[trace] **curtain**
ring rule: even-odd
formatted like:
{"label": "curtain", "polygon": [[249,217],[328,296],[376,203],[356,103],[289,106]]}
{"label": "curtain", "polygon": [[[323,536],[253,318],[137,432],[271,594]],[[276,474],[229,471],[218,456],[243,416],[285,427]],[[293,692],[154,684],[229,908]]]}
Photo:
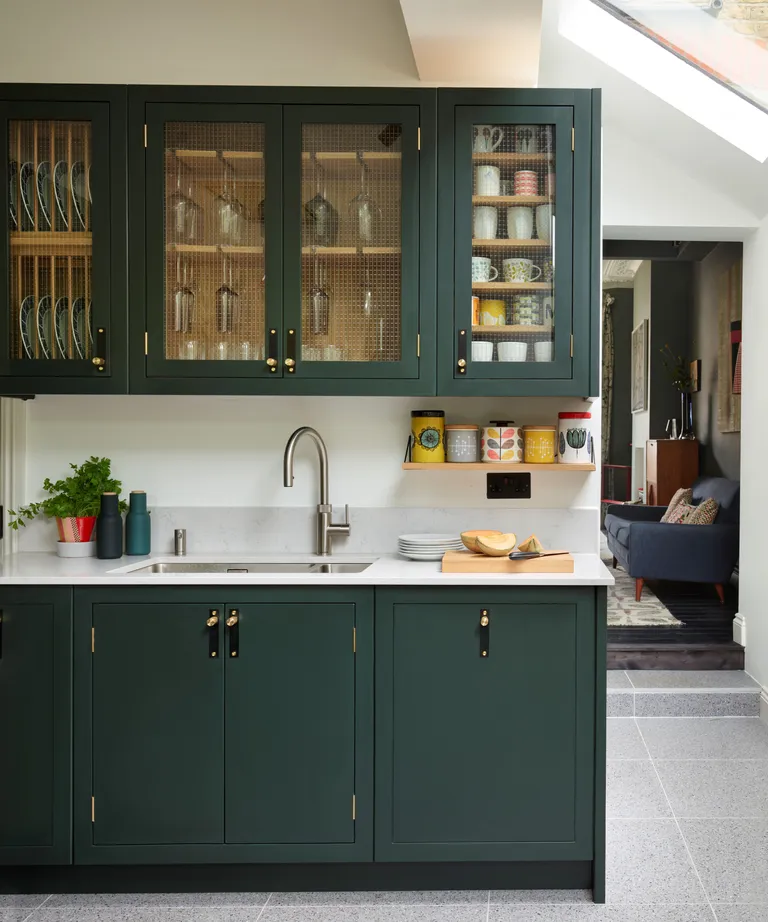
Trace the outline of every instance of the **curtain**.
{"label": "curtain", "polygon": [[603,295],[602,318],[602,412],[601,429],[602,433],[601,446],[601,455],[602,463],[609,463],[609,456],[613,394],[614,360],[614,334],[612,312],[611,308],[615,299],[607,290]]}

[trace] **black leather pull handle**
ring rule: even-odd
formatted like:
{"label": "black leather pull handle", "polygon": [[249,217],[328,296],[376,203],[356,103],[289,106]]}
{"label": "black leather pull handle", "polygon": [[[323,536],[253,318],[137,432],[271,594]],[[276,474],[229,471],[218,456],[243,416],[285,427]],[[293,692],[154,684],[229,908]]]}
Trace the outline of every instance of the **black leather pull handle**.
{"label": "black leather pull handle", "polygon": [[209,653],[209,658],[217,658],[219,655],[220,620],[218,610],[213,609],[209,611],[209,616],[206,621],[206,625],[208,629]]}
{"label": "black leather pull handle", "polygon": [[290,373],[295,373],[296,367],[296,333],[295,329],[288,329],[286,343],[286,357],[284,363],[289,374]]}
{"label": "black leather pull handle", "polygon": [[457,352],[458,356],[457,361],[457,369],[459,374],[466,374],[467,366],[467,330],[459,330],[458,335],[458,345]]}
{"label": "black leather pull handle", "polygon": [[481,658],[487,658],[489,655],[489,648],[490,620],[488,610],[482,609],[479,625],[480,645],[480,654]]}
{"label": "black leather pull handle", "polygon": [[100,326],[96,328],[95,345],[95,353],[91,361],[99,373],[105,372],[107,361],[107,333],[105,327]]}
{"label": "black leather pull handle", "polygon": [[278,332],[276,328],[270,328],[268,336],[268,352],[267,363],[270,373],[276,373],[278,365]]}
{"label": "black leather pull handle", "polygon": [[229,654],[230,658],[235,658],[239,656],[239,612],[235,609],[230,609],[229,614],[226,620],[226,624],[229,630]]}

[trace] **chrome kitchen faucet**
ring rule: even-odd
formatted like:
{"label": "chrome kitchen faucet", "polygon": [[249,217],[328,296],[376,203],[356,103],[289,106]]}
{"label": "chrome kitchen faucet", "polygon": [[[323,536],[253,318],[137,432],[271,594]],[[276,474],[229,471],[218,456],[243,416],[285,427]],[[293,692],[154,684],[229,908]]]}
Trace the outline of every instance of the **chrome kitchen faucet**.
{"label": "chrome kitchen faucet", "polygon": [[326,445],[319,433],[311,427],[305,426],[294,431],[289,438],[285,448],[283,470],[285,487],[292,487],[294,480],[294,457],[296,445],[304,435],[309,436],[315,443],[319,457],[320,501],[317,507],[317,555],[330,555],[331,539],[333,535],[349,536],[350,532],[349,513],[349,506],[345,505],[345,522],[340,524],[332,524],[332,508],[328,498],[328,457]]}

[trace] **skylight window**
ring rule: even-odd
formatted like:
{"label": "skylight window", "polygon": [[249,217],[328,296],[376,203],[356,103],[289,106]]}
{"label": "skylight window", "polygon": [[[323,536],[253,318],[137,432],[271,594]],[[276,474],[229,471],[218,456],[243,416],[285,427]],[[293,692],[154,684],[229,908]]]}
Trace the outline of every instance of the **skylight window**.
{"label": "skylight window", "polygon": [[559,33],[763,163],[768,155],[768,3],[752,3],[741,0],[566,0],[561,14]]}

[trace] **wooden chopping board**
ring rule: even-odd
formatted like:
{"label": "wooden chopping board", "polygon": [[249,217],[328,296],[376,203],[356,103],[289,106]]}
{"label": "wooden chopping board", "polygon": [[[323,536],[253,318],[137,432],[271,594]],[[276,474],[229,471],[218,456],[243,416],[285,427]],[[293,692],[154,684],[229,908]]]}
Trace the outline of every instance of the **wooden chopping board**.
{"label": "wooden chopping board", "polygon": [[510,560],[506,555],[501,557],[492,557],[463,550],[449,550],[444,555],[442,561],[442,573],[493,573],[500,574],[561,573],[574,573],[574,560],[570,553],[565,552],[557,556],[545,556],[520,560]]}

